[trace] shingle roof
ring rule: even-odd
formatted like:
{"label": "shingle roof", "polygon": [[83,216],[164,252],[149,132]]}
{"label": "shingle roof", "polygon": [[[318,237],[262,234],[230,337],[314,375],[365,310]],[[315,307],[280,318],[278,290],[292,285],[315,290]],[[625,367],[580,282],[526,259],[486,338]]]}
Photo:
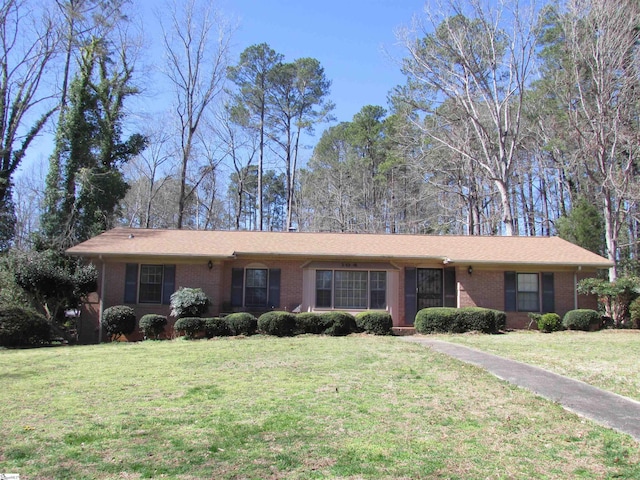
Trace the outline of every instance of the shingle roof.
{"label": "shingle roof", "polygon": [[89,257],[137,257],[146,256],[163,257],[206,257],[212,259],[220,259],[244,256],[276,256],[315,259],[323,258],[396,259],[418,260],[437,259],[441,261],[448,259],[454,263],[557,265],[609,268],[611,263],[602,257],[557,237],[441,236],[386,234],[302,233],[294,232],[214,231],[143,229],[117,228],[106,232],[69,249],[68,254]]}

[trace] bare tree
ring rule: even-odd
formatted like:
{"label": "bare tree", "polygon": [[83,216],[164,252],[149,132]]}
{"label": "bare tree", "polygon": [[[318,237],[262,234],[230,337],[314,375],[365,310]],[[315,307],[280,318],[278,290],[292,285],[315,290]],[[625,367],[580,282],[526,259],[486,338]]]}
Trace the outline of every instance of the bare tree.
{"label": "bare tree", "polygon": [[[467,10],[460,0],[448,0],[443,3],[428,2],[425,8],[425,20],[416,22],[415,32],[406,30],[399,33],[409,56],[404,60],[403,69],[409,80],[408,85],[403,91],[405,101],[423,114],[413,118],[428,138],[447,147],[458,156],[477,165],[494,184],[500,195],[503,231],[507,235],[515,235],[510,183],[521,142],[521,128],[526,88],[532,77],[532,62],[535,51],[535,39],[533,9],[526,12],[520,9],[518,2],[502,0],[493,5],[476,0],[470,0]],[[457,130],[461,125],[473,135],[473,141],[459,144]],[[444,102],[450,102],[449,108],[441,108]],[[423,123],[425,115],[433,121]]]}
{"label": "bare tree", "polygon": [[203,0],[189,0],[184,4],[173,3],[170,24],[163,24],[164,44],[167,57],[167,75],[174,88],[175,113],[178,121],[180,152],[180,192],[178,198],[178,213],[176,225],[179,229],[183,227],[186,202],[190,193],[187,189],[189,163],[194,153],[194,147],[197,141],[197,132],[204,118],[210,111],[216,98],[222,91],[226,73],[231,36],[231,28],[215,9]]}

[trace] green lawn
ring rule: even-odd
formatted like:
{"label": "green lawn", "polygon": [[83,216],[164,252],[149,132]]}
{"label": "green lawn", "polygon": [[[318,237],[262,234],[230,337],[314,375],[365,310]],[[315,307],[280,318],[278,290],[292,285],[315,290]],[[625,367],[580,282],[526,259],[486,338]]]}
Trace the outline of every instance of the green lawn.
{"label": "green lawn", "polygon": [[598,332],[585,332],[569,331],[546,334],[535,331],[512,332],[504,335],[449,335],[436,337],[449,341],[462,344],[499,355],[542,367],[556,373],[578,379],[590,384],[640,401],[640,330],[605,330]]}
{"label": "green lawn", "polygon": [[640,478],[640,452],[634,440],[586,421],[549,402],[499,380],[481,370],[395,338],[357,335],[343,338],[308,336],[286,339],[263,337],[193,341],[175,341],[0,351],[0,381],[3,397],[0,407],[0,472],[20,473],[22,479],[181,478],[256,478],[407,478],[505,478]]}

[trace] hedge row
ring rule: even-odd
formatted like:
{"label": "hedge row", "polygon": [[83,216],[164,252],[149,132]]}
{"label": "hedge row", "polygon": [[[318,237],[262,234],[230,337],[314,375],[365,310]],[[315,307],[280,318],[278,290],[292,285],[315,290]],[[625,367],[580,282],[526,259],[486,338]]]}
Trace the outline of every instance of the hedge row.
{"label": "hedge row", "polygon": [[321,334],[335,336],[343,336],[351,333],[364,332],[379,335],[386,335],[391,333],[392,321],[391,316],[385,312],[362,312],[356,316],[343,312],[305,313],[295,314],[279,311],[270,311],[257,318],[249,313],[234,313],[222,318],[206,318],[190,317],[179,319],[174,326],[175,331],[183,334],[188,338],[194,338],[200,335],[204,335],[208,338],[231,335],[251,335],[258,333],[283,337],[305,334]]}
{"label": "hedge row", "polygon": [[34,311],[18,307],[5,307],[0,309],[0,346],[7,347],[35,346],[49,343],[51,339],[51,326],[44,316]]}
{"label": "hedge row", "polygon": [[500,330],[505,328],[506,320],[506,314],[501,311],[477,307],[458,308],[446,307],[433,307],[420,310],[417,314],[414,325],[417,333],[463,333],[469,331],[479,331],[485,333],[496,333]]}

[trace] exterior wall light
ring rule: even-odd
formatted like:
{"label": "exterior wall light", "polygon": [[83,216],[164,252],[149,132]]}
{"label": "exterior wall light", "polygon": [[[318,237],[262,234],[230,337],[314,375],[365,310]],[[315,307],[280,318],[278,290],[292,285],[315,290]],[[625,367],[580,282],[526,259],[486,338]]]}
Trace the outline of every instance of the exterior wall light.
{"label": "exterior wall light", "polygon": [[472,275],[473,271],[473,267],[471,266],[469,266],[467,270],[469,275]]}
{"label": "exterior wall light", "polygon": [[211,260],[209,260],[207,265],[209,270],[211,270],[213,268],[213,264]]}

